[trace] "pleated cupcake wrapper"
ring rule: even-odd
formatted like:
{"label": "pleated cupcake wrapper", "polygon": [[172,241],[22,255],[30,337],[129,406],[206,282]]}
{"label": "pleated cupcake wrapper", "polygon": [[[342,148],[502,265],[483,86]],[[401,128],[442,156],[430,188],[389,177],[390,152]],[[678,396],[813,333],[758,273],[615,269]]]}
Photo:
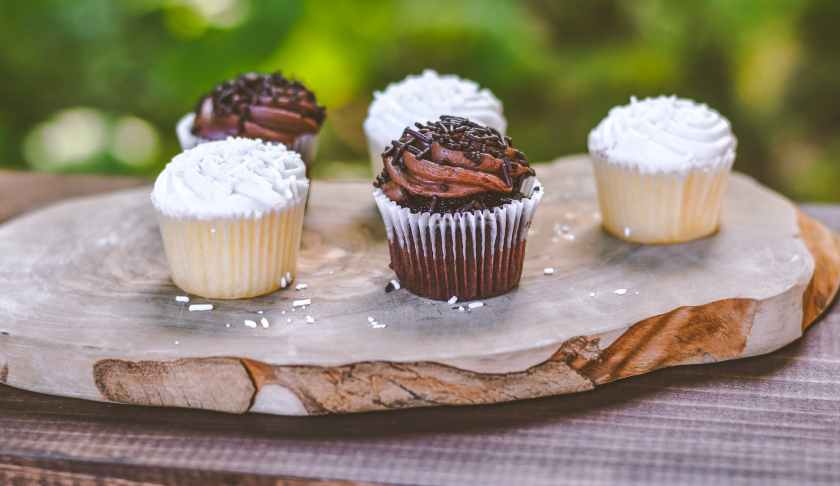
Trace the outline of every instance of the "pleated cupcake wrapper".
{"label": "pleated cupcake wrapper", "polygon": [[603,225],[608,232],[618,237],[629,241],[650,244],[663,244],[684,242],[710,235],[718,230],[722,205],[732,164],[706,169],[693,169],[677,172],[647,173],[635,168],[608,162],[593,156],[593,161]]}
{"label": "pleated cupcake wrapper", "polygon": [[453,296],[462,301],[490,297],[504,293],[517,286],[521,276],[528,230],[537,207],[543,196],[543,189],[535,178],[527,182],[532,196],[496,208],[456,214],[415,213],[394,203],[380,190],[374,191],[374,198],[385,224],[390,247],[391,265],[402,286],[420,296],[438,300],[447,300]]}
{"label": "pleated cupcake wrapper", "polygon": [[[195,117],[195,113],[189,113],[180,119],[176,126],[176,133],[183,151],[204,143],[211,141],[193,134],[192,130]],[[300,154],[305,164],[307,164],[307,177],[309,177],[309,164],[313,162],[317,153],[318,143],[318,134],[302,134],[297,137],[292,145],[287,148]]]}
{"label": "pleated cupcake wrapper", "polygon": [[280,288],[282,283],[289,284],[295,277],[304,217],[304,200],[302,199],[293,206],[245,218],[207,219],[187,219],[171,217],[159,212],[158,219],[173,282],[186,292],[206,298],[233,299],[254,297],[272,292]]}

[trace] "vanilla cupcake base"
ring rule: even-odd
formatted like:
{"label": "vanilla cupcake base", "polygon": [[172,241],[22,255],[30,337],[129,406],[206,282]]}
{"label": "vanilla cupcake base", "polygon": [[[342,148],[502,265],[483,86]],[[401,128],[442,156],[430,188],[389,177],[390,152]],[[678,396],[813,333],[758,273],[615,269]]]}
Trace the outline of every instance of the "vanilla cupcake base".
{"label": "vanilla cupcake base", "polygon": [[159,213],[158,218],[166,255],[169,262],[173,282],[186,292],[206,298],[227,299],[249,298],[271,293],[294,280],[301,238],[304,214],[304,203],[299,203],[294,206],[270,212],[258,217],[235,219],[185,219],[175,218]]}
{"label": "vanilla cupcake base", "polygon": [[594,158],[594,169],[597,185],[603,225],[606,231],[619,238],[633,242],[647,244],[668,244],[685,242],[705,237],[715,233],[719,227],[722,202],[732,164],[708,169],[693,169],[677,173],[649,173]]}

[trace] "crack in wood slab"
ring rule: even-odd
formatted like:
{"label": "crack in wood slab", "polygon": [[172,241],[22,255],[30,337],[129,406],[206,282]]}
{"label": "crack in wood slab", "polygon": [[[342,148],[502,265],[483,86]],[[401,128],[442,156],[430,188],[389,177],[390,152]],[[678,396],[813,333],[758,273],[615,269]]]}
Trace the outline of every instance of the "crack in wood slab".
{"label": "crack in wood slab", "polygon": [[803,241],[814,259],[815,267],[814,274],[803,296],[803,330],[813,324],[830,305],[837,294],[840,287],[840,237],[812,218],[800,211],[798,222],[802,233]]}
{"label": "crack in wood slab", "polygon": [[729,299],[700,306],[682,307],[668,313],[650,318],[633,325],[595,359],[576,364],[578,370],[598,385],[667,367],[731,359],[740,356],[745,348],[757,307],[757,301],[750,299]]}

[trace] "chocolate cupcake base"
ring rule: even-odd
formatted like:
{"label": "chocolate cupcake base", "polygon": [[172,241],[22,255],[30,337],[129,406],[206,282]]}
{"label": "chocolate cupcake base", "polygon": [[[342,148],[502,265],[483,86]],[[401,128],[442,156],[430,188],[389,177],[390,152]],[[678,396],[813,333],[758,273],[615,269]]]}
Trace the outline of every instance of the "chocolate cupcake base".
{"label": "chocolate cupcake base", "polygon": [[529,192],[531,196],[495,208],[463,213],[445,214],[425,212],[412,213],[409,209],[399,206],[378,190],[373,195],[385,222],[389,242],[391,265],[402,286],[419,296],[437,300],[447,300],[454,296],[461,301],[493,297],[505,293],[518,285],[522,272],[528,229],[535,211],[542,197],[542,190],[535,179]]}

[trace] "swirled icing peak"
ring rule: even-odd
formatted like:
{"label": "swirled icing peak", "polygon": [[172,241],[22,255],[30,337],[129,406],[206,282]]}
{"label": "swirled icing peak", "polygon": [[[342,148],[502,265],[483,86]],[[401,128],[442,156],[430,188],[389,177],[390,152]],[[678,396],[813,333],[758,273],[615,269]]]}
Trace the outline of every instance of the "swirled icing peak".
{"label": "swirled icing peak", "polygon": [[635,168],[645,172],[682,172],[687,170],[731,166],[735,159],[737,143],[728,120],[707,105],[674,96],[661,96],[639,100],[632,98],[630,104],[613,108],[605,119],[589,134],[588,145],[591,154],[608,162]]}
{"label": "swirled icing peak", "polygon": [[208,140],[218,140],[233,136],[241,136],[278,142],[291,145],[299,135],[306,133],[317,133],[326,116],[325,108],[318,105],[314,93],[299,82],[287,79],[279,73],[267,74],[248,73],[218,85],[212,92],[201,99],[196,107],[193,134]]}
{"label": "swirled icing peak", "polygon": [[383,154],[384,169],[374,184],[393,201],[402,206],[421,211],[452,212],[479,210],[497,206],[527,196],[522,193],[523,182],[535,174],[524,154],[513,147],[510,138],[502,135],[494,128],[486,127],[460,117],[442,116],[437,122],[415,123],[414,128],[405,128],[402,137],[390,145]]}
{"label": "swirled icing peak", "polygon": [[482,89],[477,83],[452,75],[441,75],[432,70],[425,70],[419,75],[411,75],[397,83],[390,84],[384,91],[374,93],[374,100],[369,108],[368,116],[364,123],[365,130],[368,135],[381,142],[382,148],[391,141],[399,138],[404,128],[418,122],[436,121],[441,115],[452,115],[464,117],[481,124],[494,128],[504,134],[506,129],[506,123],[501,102],[487,89]]}
{"label": "swirled icing peak", "polygon": [[209,219],[236,217],[258,217],[264,213],[300,203],[305,200],[309,184],[305,176],[305,166],[299,155],[278,144],[271,144],[255,139],[232,138],[225,140],[205,143],[181,153],[170,162],[156,180],[151,198],[156,208],[169,217]]}

